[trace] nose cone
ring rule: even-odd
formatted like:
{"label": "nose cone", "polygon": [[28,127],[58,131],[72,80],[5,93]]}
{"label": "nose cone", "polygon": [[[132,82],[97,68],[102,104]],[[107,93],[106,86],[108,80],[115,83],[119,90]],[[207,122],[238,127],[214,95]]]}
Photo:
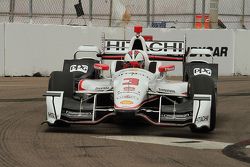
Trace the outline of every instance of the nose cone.
{"label": "nose cone", "polygon": [[123,76],[123,74],[121,79],[113,83],[115,83],[114,90],[114,97],[115,109],[124,110],[138,110],[142,103],[145,98],[147,91],[148,87],[148,83],[142,81],[137,78],[134,78],[134,76]]}
{"label": "nose cone", "polygon": [[115,109],[118,110],[138,110],[141,106],[145,99],[147,99],[148,84],[150,80],[152,73],[149,72],[145,70],[137,68],[132,68],[128,69],[124,69],[115,74],[114,78],[114,86],[113,84],[114,90],[114,97]]}

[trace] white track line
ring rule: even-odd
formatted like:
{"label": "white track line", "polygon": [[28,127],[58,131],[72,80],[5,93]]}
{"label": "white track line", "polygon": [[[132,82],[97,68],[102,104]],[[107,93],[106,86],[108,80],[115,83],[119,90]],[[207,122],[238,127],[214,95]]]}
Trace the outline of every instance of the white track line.
{"label": "white track line", "polygon": [[223,149],[227,146],[232,144],[233,143],[229,143],[210,141],[202,140],[183,138],[166,137],[162,137],[142,136],[93,136],[96,138],[100,138],[114,140],[125,141],[142,143],[157,144],[171,146],[182,147],[186,147],[196,149]]}

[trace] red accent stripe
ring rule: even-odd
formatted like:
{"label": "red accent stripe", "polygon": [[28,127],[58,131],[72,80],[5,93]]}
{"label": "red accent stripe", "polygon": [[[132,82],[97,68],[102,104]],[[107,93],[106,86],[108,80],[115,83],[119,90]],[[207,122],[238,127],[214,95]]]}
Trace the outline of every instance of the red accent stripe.
{"label": "red accent stripe", "polygon": [[124,59],[125,56],[123,55],[116,55],[112,56],[108,55],[102,56],[103,59],[108,59],[119,60]]}
{"label": "red accent stripe", "polygon": [[78,84],[78,91],[82,91],[86,89],[83,88],[83,84],[84,80],[80,80]]}
{"label": "red accent stripe", "polygon": [[[149,59],[155,60],[170,61],[183,61],[183,57],[168,57],[167,55],[165,56],[159,56],[153,55],[149,55]],[[103,59],[107,59],[118,60],[122,60],[124,59],[124,55],[105,55],[101,56]]]}
{"label": "red accent stripe", "polygon": [[159,69],[159,72],[164,72],[171,71],[175,69],[175,65],[167,65],[165,66],[161,66],[157,69]]}
{"label": "red accent stripe", "polygon": [[95,63],[94,66],[95,69],[102,70],[109,70],[109,66],[107,64],[103,64]]}
{"label": "red accent stripe", "polygon": [[178,58],[180,57],[174,57],[160,56],[151,55],[150,54],[149,59],[159,60],[174,61],[182,61],[183,59],[183,57]]}

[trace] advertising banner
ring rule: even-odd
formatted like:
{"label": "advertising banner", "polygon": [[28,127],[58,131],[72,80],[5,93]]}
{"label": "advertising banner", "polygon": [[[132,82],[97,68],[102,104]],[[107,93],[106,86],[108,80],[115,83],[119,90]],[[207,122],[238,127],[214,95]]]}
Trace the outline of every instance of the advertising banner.
{"label": "advertising banner", "polygon": [[211,50],[213,54],[212,56],[206,55],[190,55],[189,60],[201,60],[206,61],[210,63],[217,63],[218,65],[218,69],[219,75],[232,75],[234,72],[234,54],[233,56],[234,50],[233,52],[234,46],[234,34],[232,30],[190,30],[186,31],[186,43],[187,45],[186,52],[189,52],[190,49],[195,48],[204,48],[209,49]]}

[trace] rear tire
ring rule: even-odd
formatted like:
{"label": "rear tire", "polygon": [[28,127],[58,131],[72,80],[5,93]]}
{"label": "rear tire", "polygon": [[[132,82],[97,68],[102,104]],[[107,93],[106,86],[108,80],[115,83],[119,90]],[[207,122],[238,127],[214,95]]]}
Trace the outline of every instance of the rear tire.
{"label": "rear tire", "polygon": [[199,133],[207,133],[214,130],[216,125],[216,91],[215,84],[212,78],[208,76],[204,75],[200,75],[190,78],[189,83],[189,93],[192,99],[195,93],[196,94],[208,94],[212,95],[211,103],[210,118],[210,127],[208,128],[202,127],[204,128],[198,128],[194,125],[191,125],[190,128],[192,132]]}
{"label": "rear tire", "polygon": [[68,72],[54,71],[53,73],[52,71],[49,81],[48,90],[51,91],[64,91],[64,97],[72,97],[73,95],[74,88],[73,77],[73,73]]}

